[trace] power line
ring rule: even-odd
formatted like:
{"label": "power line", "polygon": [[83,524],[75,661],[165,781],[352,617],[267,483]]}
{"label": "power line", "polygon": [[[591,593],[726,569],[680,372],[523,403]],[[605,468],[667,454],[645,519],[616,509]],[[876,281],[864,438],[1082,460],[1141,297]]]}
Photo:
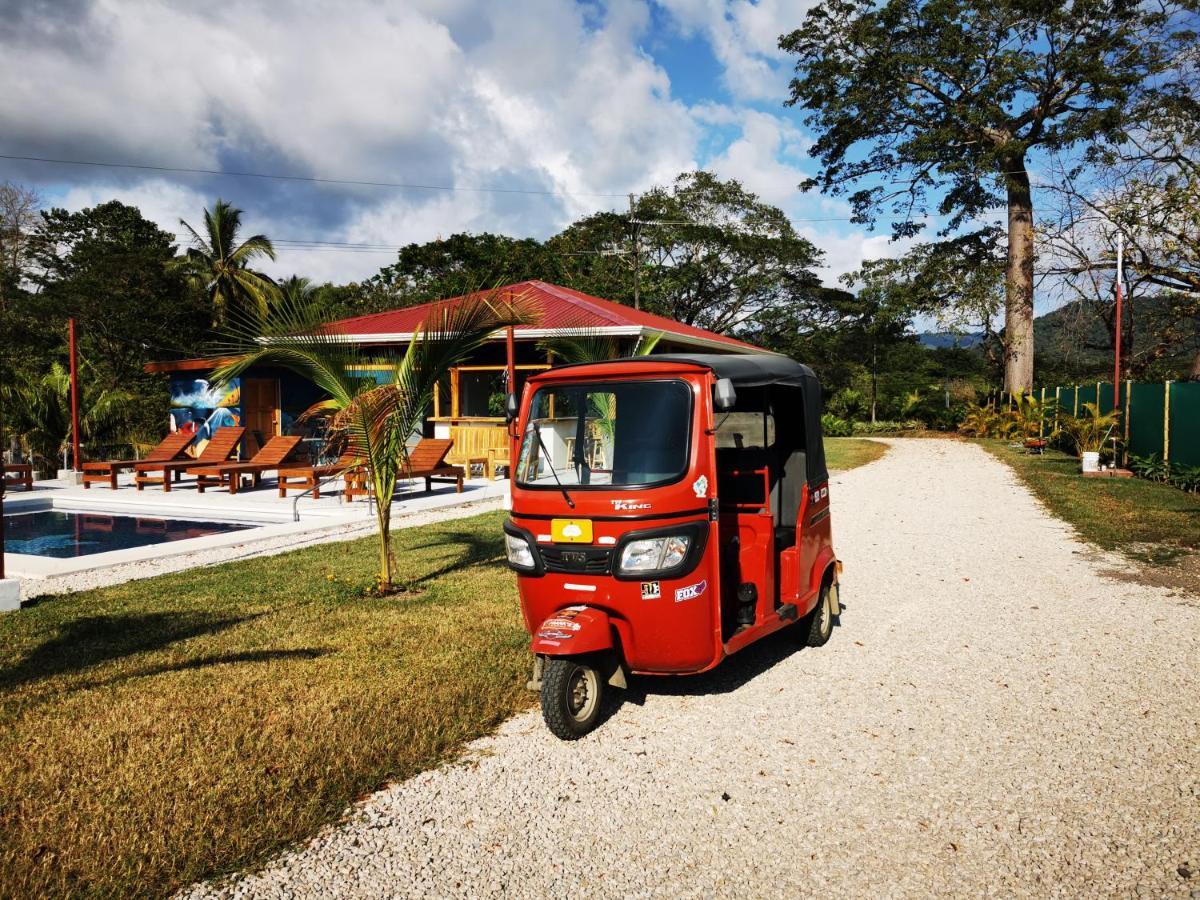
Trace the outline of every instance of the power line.
{"label": "power line", "polygon": [[624,197],[624,194],[601,192],[572,192],[518,188],[475,187],[429,184],[413,182],[390,182],[331,178],[285,174],[233,171],[87,160],[72,160],[5,154],[0,154],[0,159],[70,166],[91,167],[227,177],[237,177],[325,184],[419,190],[460,192],[558,196]]}

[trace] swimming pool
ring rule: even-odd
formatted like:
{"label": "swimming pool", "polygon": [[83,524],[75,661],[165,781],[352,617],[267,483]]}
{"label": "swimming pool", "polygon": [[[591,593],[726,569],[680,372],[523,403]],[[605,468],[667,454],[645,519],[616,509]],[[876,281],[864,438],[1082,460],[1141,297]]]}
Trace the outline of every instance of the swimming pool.
{"label": "swimming pool", "polygon": [[73,558],[170,542],[233,532],[254,528],[255,524],[86,512],[54,509],[42,509],[4,515],[4,552],[51,558]]}

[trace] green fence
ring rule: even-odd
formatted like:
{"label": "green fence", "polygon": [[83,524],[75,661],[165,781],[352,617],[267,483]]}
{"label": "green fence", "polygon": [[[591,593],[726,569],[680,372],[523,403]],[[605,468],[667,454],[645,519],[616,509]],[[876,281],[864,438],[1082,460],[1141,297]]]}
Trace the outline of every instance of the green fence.
{"label": "green fence", "polygon": [[[1152,455],[1186,466],[1200,466],[1200,382],[1169,382],[1145,383],[1124,382],[1121,389],[1122,429],[1126,451],[1130,454],[1144,457]],[[1097,403],[1101,412],[1106,413],[1114,408],[1112,383],[1099,382],[1088,384],[1039,389],[1033,393],[1048,402],[1056,397],[1059,408],[1078,416],[1086,403]]]}

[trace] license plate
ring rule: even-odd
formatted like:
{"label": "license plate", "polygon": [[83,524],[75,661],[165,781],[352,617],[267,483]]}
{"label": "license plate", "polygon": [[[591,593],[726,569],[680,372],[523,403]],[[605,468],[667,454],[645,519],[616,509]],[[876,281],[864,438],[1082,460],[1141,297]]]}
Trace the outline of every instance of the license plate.
{"label": "license plate", "polygon": [[593,538],[592,521],[584,519],[551,519],[551,532],[552,540],[556,543],[591,543]]}

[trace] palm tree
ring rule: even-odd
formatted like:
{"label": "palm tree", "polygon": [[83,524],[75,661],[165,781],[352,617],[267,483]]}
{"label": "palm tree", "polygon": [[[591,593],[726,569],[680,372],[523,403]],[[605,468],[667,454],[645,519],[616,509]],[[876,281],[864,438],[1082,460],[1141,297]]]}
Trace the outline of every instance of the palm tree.
{"label": "palm tree", "polygon": [[[53,475],[65,450],[71,443],[70,374],[61,363],[53,362],[48,372],[41,375],[24,374],[13,383],[5,385],[0,399],[11,412],[10,426],[22,436],[29,447],[41,475]],[[126,421],[129,412],[136,399],[129,392],[98,387],[93,379],[89,379],[82,384],[80,428],[82,442],[108,440],[117,426]],[[77,460],[73,464],[78,468],[81,462]],[[85,362],[82,369],[89,371]]]}
{"label": "palm tree", "polygon": [[181,224],[191,234],[193,246],[188,248],[183,259],[183,267],[193,282],[204,290],[212,304],[214,325],[226,323],[231,311],[251,307],[265,313],[275,291],[274,282],[267,276],[250,268],[250,264],[259,256],[275,260],[275,252],[271,241],[264,235],[253,235],[238,244],[238,232],[243,211],[218,198],[212,210],[204,210],[204,237],[182,219]]}
{"label": "palm tree", "polygon": [[395,589],[395,569],[390,528],[391,505],[398,478],[408,464],[407,440],[419,429],[431,404],[437,381],[475,352],[496,329],[530,320],[523,298],[501,300],[497,292],[474,292],[458,302],[435,305],[404,351],[373,347],[368,354],[324,327],[329,318],[321,305],[302,292],[284,291],[261,315],[245,317],[232,341],[218,356],[236,355],[235,360],[217,365],[213,377],[226,382],[253,365],[272,364],[284,366],[313,382],[329,398],[313,405],[304,415],[329,415],[333,430],[358,457],[365,460],[374,496],[379,540],[378,590],[383,594]]}
{"label": "palm tree", "polygon": [[538,344],[540,349],[551,353],[563,364],[576,364],[606,361],[624,356],[648,356],[652,353],[664,335],[658,332],[639,337],[631,352],[623,354],[617,339],[597,332],[568,333],[565,331],[552,335]]}

